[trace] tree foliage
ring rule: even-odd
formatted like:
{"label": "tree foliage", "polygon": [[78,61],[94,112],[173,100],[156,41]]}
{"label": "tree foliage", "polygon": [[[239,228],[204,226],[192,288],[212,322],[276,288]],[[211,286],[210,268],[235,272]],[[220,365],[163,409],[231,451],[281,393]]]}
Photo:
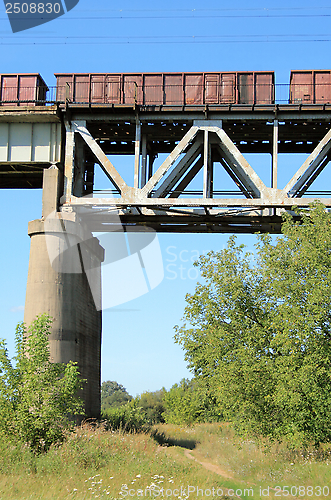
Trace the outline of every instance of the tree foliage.
{"label": "tree foliage", "polygon": [[163,399],[165,391],[165,389],[161,389],[161,390],[150,392],[147,391],[136,397],[134,401],[135,401],[136,406],[141,408],[141,410],[145,416],[145,421],[150,425],[161,423],[165,422],[163,415],[165,408]]}
{"label": "tree foliage", "polygon": [[51,363],[50,359],[48,338],[50,333],[51,319],[46,315],[40,315],[27,330],[23,323],[18,325],[16,332],[16,355],[13,364],[8,356],[5,342],[0,340],[0,431],[3,436],[8,436],[26,443],[36,452],[47,450],[51,444],[62,441],[67,431],[73,428],[72,415],[84,415],[82,402],[78,395],[81,385],[77,364],[71,361],[67,364]]}
{"label": "tree foliage", "polygon": [[136,430],[147,427],[154,424],[164,422],[163,415],[165,408],[163,402],[164,389],[153,392],[145,392],[133,398],[129,395],[124,387],[116,382],[110,381],[102,383],[102,407],[103,415],[109,422],[112,428],[122,428],[128,430]]}
{"label": "tree foliage", "polygon": [[301,221],[295,221],[290,215],[286,215],[282,228],[283,235],[274,242],[269,235],[258,235],[255,254],[248,252],[231,237],[226,248],[220,252],[212,252],[200,258],[197,264],[200,268],[204,283],[198,284],[193,295],[188,295],[184,318],[187,323],[177,329],[175,338],[184,348],[189,365],[198,379],[208,382],[222,412],[243,432],[251,431],[277,439],[285,438],[295,445],[331,441],[331,286],[331,216],[322,204],[314,203],[308,212],[301,212]]}
{"label": "tree foliage", "polygon": [[174,384],[169,391],[165,391],[163,397],[163,402],[165,409],[163,416],[166,422],[179,425],[184,424],[190,425],[195,422],[207,422],[218,421],[222,418],[220,412],[214,400],[210,398],[209,393],[200,385],[198,380],[194,378],[190,380],[183,378],[179,384]]}
{"label": "tree foliage", "polygon": [[124,405],[132,399],[132,397],[127,391],[123,385],[119,384],[115,381],[104,381],[101,386],[101,406],[102,412],[112,407],[118,407]]}

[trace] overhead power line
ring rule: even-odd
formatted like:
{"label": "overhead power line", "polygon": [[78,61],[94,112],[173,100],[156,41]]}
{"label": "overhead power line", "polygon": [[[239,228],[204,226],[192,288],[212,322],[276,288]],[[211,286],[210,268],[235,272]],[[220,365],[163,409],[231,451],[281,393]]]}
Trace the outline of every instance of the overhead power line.
{"label": "overhead power line", "polygon": [[252,43],[256,44],[261,43],[322,43],[331,42],[331,34],[326,37],[321,36],[314,38],[299,38],[291,37],[271,40],[270,34],[267,39],[252,39],[248,38],[236,39],[232,39],[228,38],[220,40],[211,38],[203,39],[193,36],[184,40],[173,38],[162,40],[152,37],[148,39],[129,37],[123,39],[114,37],[110,39],[106,37],[74,37],[67,37],[61,40],[58,38],[52,41],[41,41],[40,37],[36,42],[36,37],[25,39],[16,38],[12,41],[9,37],[5,39],[2,36],[0,45],[6,45],[10,46],[19,45],[48,45],[106,45],[153,44],[195,44],[223,44]]}
{"label": "overhead power line", "polygon": [[[242,12],[249,11],[288,11],[307,10],[311,11],[316,10],[330,10],[331,6],[329,4],[328,6],[310,7],[289,7],[255,8],[200,8],[168,9],[99,9],[99,10],[111,12],[194,12],[205,12],[230,11],[234,12],[238,11]],[[85,11],[95,11],[95,9],[85,9]]]}
{"label": "overhead power line", "polygon": [[[215,41],[219,41],[221,42],[228,39],[238,39],[238,41],[244,41],[256,38],[252,41],[261,42],[265,43],[268,39],[279,38],[290,38],[329,37],[331,38],[331,33],[307,34],[309,33],[285,34],[269,34],[258,34],[224,35],[151,35],[147,36],[123,35],[120,36],[86,35],[55,36],[45,35],[21,35],[14,38],[21,40],[26,39],[48,39],[53,38],[57,40],[67,41],[68,40],[88,40],[92,39],[109,40],[119,40],[124,41],[128,40],[143,41],[148,41],[146,42],[157,40],[163,41],[166,43],[169,41],[187,42],[199,40],[203,41],[206,40],[211,42]],[[8,38],[12,38],[12,35],[8,35]],[[3,35],[0,39],[6,38]]]}
{"label": "overhead power line", "polygon": [[[330,18],[331,14],[283,14],[269,15],[265,14],[253,15],[237,15],[219,14],[201,15],[195,16],[197,15],[191,15],[155,16],[148,15],[128,16],[119,15],[115,16],[83,16],[75,17],[68,15],[59,17],[58,20],[65,20],[69,21],[76,20],[85,20],[89,21],[94,20],[123,20],[142,19],[146,20],[151,19],[158,19],[167,20],[172,19],[176,20],[187,19],[216,19],[214,18],[223,19],[258,19],[256,18],[265,19],[294,18]],[[3,16],[0,20],[7,20],[7,18]],[[25,19],[24,17],[19,19]],[[39,17],[35,19],[41,19]]]}

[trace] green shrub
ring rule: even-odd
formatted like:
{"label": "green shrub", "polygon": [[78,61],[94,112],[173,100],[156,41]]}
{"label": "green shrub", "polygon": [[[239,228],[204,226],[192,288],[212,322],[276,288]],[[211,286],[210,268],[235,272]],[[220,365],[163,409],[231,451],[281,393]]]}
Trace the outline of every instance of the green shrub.
{"label": "green shrub", "polygon": [[26,331],[24,324],[19,324],[16,331],[16,347],[15,366],[10,362],[5,342],[0,340],[0,435],[8,437],[13,441],[17,440],[28,445],[35,452],[47,451],[52,444],[63,441],[66,432],[74,427],[72,416],[84,414],[82,402],[77,395],[81,385],[78,369],[76,363],[71,362],[67,364],[51,363],[50,358],[48,337],[50,333],[51,319],[46,315],[40,315]]}
{"label": "green shrub", "polygon": [[165,410],[165,406],[163,400],[165,389],[161,389],[161,390],[153,392],[145,392],[135,398],[135,403],[137,407],[140,407],[145,416],[145,420],[147,424],[152,425],[165,422],[163,414]]}
{"label": "green shrub", "polygon": [[107,420],[109,426],[114,430],[119,429],[128,432],[133,432],[146,431],[150,428],[146,420],[146,416],[144,412],[140,406],[139,408],[134,400],[121,407],[114,408],[110,408],[103,412],[102,416]]}
{"label": "green shrub", "polygon": [[195,422],[212,422],[221,420],[221,415],[218,407],[205,389],[194,379],[190,380],[186,379],[182,379],[180,383],[173,386],[169,391],[165,391],[163,397],[163,401],[165,408],[163,415],[166,423],[181,425],[182,424],[191,424]]}

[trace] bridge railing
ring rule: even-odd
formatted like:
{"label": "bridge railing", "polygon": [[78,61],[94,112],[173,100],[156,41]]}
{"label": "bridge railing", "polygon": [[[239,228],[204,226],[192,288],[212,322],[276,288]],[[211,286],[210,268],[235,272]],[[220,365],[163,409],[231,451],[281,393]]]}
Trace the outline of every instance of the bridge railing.
{"label": "bridge railing", "polygon": [[0,96],[0,105],[5,106],[40,106],[51,105],[57,103],[57,87],[48,87],[39,86],[38,88],[32,87],[20,87],[18,92],[18,87],[10,87],[6,86],[1,89]]}
{"label": "bridge railing", "polygon": [[329,88],[323,83],[323,90],[315,86],[287,84],[275,84],[269,98],[259,102],[254,99],[253,89],[249,86],[245,89],[241,88],[241,94],[235,98],[231,97],[235,94],[223,93],[223,98],[220,93],[218,99],[208,103],[203,89],[194,89],[195,94],[201,97],[190,102],[183,93],[182,87],[178,85],[168,89],[168,95],[160,91],[160,88],[151,86],[142,88],[136,85],[129,91],[124,88],[116,93],[106,87],[98,94],[91,94],[91,90],[82,86],[66,84],[65,86],[39,87],[38,91],[29,87],[19,89],[21,94],[17,95],[17,87],[7,87],[1,91],[0,100],[0,106],[44,106],[56,104],[63,105],[67,103],[84,104],[124,104],[152,106],[175,106],[179,105],[190,106],[203,106],[243,104],[243,105],[306,104],[331,104],[331,83]]}

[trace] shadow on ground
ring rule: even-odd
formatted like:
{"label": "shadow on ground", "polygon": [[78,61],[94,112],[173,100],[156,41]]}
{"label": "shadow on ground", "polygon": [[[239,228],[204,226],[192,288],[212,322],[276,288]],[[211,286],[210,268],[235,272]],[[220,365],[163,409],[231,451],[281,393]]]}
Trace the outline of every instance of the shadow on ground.
{"label": "shadow on ground", "polygon": [[163,432],[158,432],[160,431],[156,430],[152,433],[152,436],[157,443],[162,446],[178,446],[186,449],[193,450],[196,446],[197,442],[196,440],[179,438],[174,438],[166,436]]}

